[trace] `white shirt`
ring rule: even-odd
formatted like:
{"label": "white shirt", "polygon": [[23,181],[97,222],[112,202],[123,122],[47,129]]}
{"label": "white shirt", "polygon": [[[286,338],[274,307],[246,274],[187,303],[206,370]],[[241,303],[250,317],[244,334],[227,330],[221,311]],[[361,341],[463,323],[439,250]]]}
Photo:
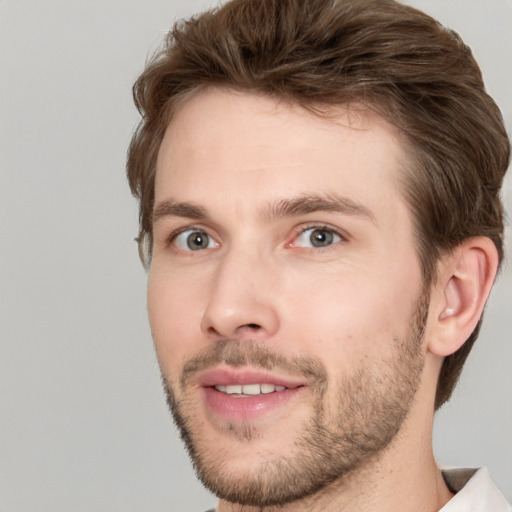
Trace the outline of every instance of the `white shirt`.
{"label": "white shirt", "polygon": [[[456,492],[455,496],[438,512],[512,512],[512,508],[507,502],[502,494],[492,481],[486,468],[479,469],[454,469],[442,471],[444,478],[452,492]],[[207,512],[215,512],[214,508]]]}
{"label": "white shirt", "polygon": [[448,486],[456,495],[438,512],[512,512],[512,508],[507,502],[502,494],[492,481],[486,468],[476,470],[474,469],[461,469],[443,470],[443,475]]}

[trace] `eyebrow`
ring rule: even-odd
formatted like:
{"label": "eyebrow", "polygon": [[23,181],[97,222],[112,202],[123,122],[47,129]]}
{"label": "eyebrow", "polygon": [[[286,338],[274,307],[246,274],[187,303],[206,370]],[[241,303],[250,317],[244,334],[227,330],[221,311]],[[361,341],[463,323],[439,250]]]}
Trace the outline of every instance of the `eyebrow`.
{"label": "eyebrow", "polygon": [[[335,212],[347,215],[365,217],[377,224],[376,217],[367,207],[348,198],[333,194],[302,194],[297,197],[287,198],[271,203],[261,210],[261,215],[265,220],[270,221],[281,218],[298,216],[316,212]],[[152,218],[153,223],[164,217],[180,217],[198,220],[208,220],[210,216],[204,207],[190,202],[181,202],[172,199],[159,202],[153,211]]]}
{"label": "eyebrow", "polygon": [[152,218],[153,223],[164,217],[181,217],[199,220],[205,220],[209,218],[209,216],[205,208],[196,204],[187,202],[179,202],[171,199],[158,203],[153,211]]}
{"label": "eyebrow", "polygon": [[350,199],[336,194],[301,194],[299,196],[287,199],[283,199],[275,203],[270,204],[263,212],[263,216],[269,220],[285,217],[292,217],[321,211],[324,212],[334,212],[352,216],[358,216],[367,218],[376,224],[377,223],[375,215],[365,206]]}

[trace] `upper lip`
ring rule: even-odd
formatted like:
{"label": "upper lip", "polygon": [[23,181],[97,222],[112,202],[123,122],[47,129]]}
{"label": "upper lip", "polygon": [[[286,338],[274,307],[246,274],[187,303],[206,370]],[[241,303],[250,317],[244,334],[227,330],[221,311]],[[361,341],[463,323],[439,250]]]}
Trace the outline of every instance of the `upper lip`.
{"label": "upper lip", "polygon": [[294,378],[279,376],[271,373],[271,371],[247,369],[238,369],[217,367],[201,373],[197,381],[200,387],[212,387],[221,385],[225,386],[232,385],[265,384],[271,384],[277,386],[283,386],[287,388],[296,388],[305,385],[305,381]]}

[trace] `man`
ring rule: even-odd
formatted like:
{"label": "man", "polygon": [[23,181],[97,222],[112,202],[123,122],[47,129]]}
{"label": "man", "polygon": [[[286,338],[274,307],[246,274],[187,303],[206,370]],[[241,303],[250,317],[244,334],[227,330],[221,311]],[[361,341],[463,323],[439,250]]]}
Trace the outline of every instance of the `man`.
{"label": "man", "polygon": [[129,149],[128,174],[133,193],[140,201],[140,252],[149,270],[148,297],[149,318],[169,404],[200,479],[220,500],[217,510],[363,511],[504,511],[511,510],[484,470],[441,472],[433,457],[431,440],[434,411],[449,399],[464,362],[478,334],[482,312],[503,255],[503,212],[498,193],[509,162],[510,146],[498,108],[484,90],[479,68],[460,38],[420,12],[391,0],[233,0],[220,8],[177,25],[134,86],[135,100],[143,118]]}

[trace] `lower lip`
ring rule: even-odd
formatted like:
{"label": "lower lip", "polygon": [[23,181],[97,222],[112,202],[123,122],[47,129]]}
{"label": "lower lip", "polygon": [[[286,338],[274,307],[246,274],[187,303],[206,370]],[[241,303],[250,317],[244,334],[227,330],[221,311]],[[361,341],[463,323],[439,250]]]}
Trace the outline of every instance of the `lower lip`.
{"label": "lower lip", "polygon": [[212,387],[203,387],[203,391],[206,407],[218,417],[226,421],[235,422],[245,422],[254,420],[261,417],[270,412],[284,407],[304,388],[302,387],[287,389],[266,394],[262,394],[251,396],[235,396],[220,392]]}

